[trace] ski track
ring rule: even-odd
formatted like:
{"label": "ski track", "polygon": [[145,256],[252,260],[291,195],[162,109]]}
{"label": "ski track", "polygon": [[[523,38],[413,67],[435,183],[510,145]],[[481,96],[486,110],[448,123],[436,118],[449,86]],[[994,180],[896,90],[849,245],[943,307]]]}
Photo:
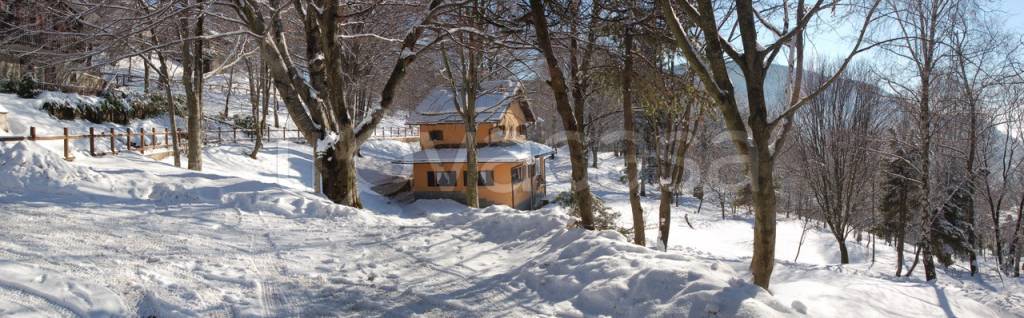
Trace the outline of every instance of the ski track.
{"label": "ski track", "polygon": [[72,311],[47,299],[22,290],[17,288],[0,284],[0,307],[13,306],[22,310],[16,311],[0,308],[0,316],[4,317],[17,314],[29,314],[41,317],[78,317]]}

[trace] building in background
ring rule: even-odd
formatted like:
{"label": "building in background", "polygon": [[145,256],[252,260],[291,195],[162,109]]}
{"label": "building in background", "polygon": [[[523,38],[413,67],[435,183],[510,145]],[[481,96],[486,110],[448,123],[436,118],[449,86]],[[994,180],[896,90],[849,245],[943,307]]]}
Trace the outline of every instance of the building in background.
{"label": "building in background", "polygon": [[[476,99],[476,117],[478,150],[477,155],[479,175],[478,189],[481,206],[496,204],[505,205],[519,209],[533,209],[541,206],[546,195],[545,166],[545,157],[555,152],[549,146],[526,140],[526,127],[537,122],[527,102],[523,88],[515,81],[489,81],[481,85],[483,91]],[[444,198],[465,202],[464,192],[466,179],[465,126],[453,100],[455,96],[450,89],[438,88],[433,91],[418,105],[406,124],[419,125],[421,150],[395,162],[414,165],[411,188],[416,199],[435,199]]]}

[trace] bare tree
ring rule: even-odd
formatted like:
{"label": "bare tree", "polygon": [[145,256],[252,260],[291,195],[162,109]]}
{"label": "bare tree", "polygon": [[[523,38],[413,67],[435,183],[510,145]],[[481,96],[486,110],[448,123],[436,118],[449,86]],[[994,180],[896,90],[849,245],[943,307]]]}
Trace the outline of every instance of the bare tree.
{"label": "bare tree", "polygon": [[488,17],[493,15],[493,11],[502,10],[503,6],[493,1],[483,0],[471,0],[468,4],[452,12],[446,20],[448,28],[457,30],[461,28],[467,31],[450,34],[449,43],[440,53],[443,63],[442,74],[447,78],[449,88],[454,96],[453,101],[456,111],[462,118],[465,134],[464,146],[466,150],[465,199],[468,206],[479,207],[478,183],[479,177],[477,150],[478,107],[485,107],[479,111],[491,111],[490,108],[502,105],[504,101],[493,104],[477,105],[478,96],[505,94],[501,90],[509,90],[509,94],[515,87],[505,87],[507,82],[513,75],[510,71],[519,60],[509,48],[503,44],[505,35],[499,32],[493,24],[488,23]]}
{"label": "bare tree", "polygon": [[[566,19],[568,26],[568,61],[570,81],[566,81],[561,64],[557,57],[550,31],[544,3],[539,0],[529,0],[536,43],[543,56],[549,78],[548,84],[554,94],[556,109],[561,119],[566,141],[568,145],[571,168],[571,184],[573,195],[581,220],[581,226],[586,229],[594,230],[593,197],[589,186],[586,155],[586,143],[583,129],[585,101],[589,82],[583,75],[590,70],[597,34],[594,28],[597,22],[595,13],[600,9],[591,3],[590,10],[585,10],[581,0],[570,0],[565,12],[571,16]],[[572,98],[570,102],[570,87]]]}
{"label": "bare tree", "polygon": [[625,169],[629,192],[629,196],[633,225],[634,243],[641,246],[646,246],[645,222],[639,194],[639,188],[637,162],[637,152],[635,124],[635,118],[633,108],[632,80],[633,74],[633,37],[631,27],[627,26],[623,31],[623,47],[622,92],[623,128],[624,133],[623,140],[624,145]]}
{"label": "bare tree", "polygon": [[[1014,43],[1015,37],[1000,30],[990,19],[983,8],[977,7],[965,6],[955,11],[949,43],[952,59],[950,67],[958,87],[956,101],[958,113],[966,113],[965,137],[968,148],[963,159],[965,163],[964,172],[965,178],[970,185],[967,189],[971,192],[968,198],[966,216],[971,224],[976,228],[980,226],[977,222],[975,207],[975,183],[989,183],[980,179],[982,166],[987,166],[983,158],[979,158],[979,147],[984,148],[982,139],[986,130],[993,129],[989,115],[998,108],[986,101],[993,99],[995,92],[1009,88],[1006,84],[1016,72],[1012,69],[1021,46],[1020,42]],[[971,231],[970,243],[973,247],[969,256],[971,274],[975,275],[978,271],[977,257],[978,239],[975,231]],[[990,207],[998,201],[1003,200],[989,196]],[[1001,262],[1003,252],[997,249],[996,253]],[[995,230],[998,234],[998,217],[992,220],[997,226]],[[997,239],[997,247],[1002,247]]]}
{"label": "bare tree", "polygon": [[[846,241],[849,234],[855,230],[865,211],[875,208],[869,204],[871,200],[870,185],[874,180],[872,172],[876,166],[874,137],[882,132],[879,119],[881,110],[881,93],[873,84],[866,68],[853,68],[809,102],[796,116],[795,143],[796,154],[802,167],[799,175],[807,184],[819,209],[821,219],[829,228],[838,243],[842,265],[850,262]],[[818,86],[824,79],[811,72],[806,83],[813,87]],[[827,73],[835,72],[835,66],[825,62],[820,72]]]}
{"label": "bare tree", "polygon": [[[416,59],[424,46],[422,39],[427,30],[427,24],[443,10],[454,5],[443,5],[443,0],[433,0],[425,6],[412,6],[426,9],[426,14],[414,18],[416,22],[396,28],[405,32],[400,39],[391,39],[386,32],[359,34],[347,34],[343,31],[348,24],[338,22],[363,19],[380,9],[398,14],[410,6],[400,5],[391,8],[379,3],[364,4],[358,3],[342,5],[337,1],[292,0],[289,5],[283,5],[277,0],[269,0],[265,3],[258,0],[233,0],[234,7],[248,31],[259,36],[260,57],[268,64],[274,85],[281,96],[292,120],[309,144],[317,144],[316,170],[320,172],[324,195],[337,203],[361,208],[356,182],[355,155],[360,145],[367,140],[393,104],[396,90],[405,77],[407,69]],[[347,75],[342,67],[345,47],[338,41],[344,38],[362,38],[400,43],[396,60],[380,90],[378,103],[362,121],[356,121],[355,109],[345,94]],[[291,56],[285,35],[285,25],[282,16],[287,8],[291,8],[301,22],[305,39],[305,61],[302,65]]]}
{"label": "bare tree", "polygon": [[251,158],[256,159],[258,153],[263,145],[264,132],[267,126],[266,121],[269,110],[270,88],[271,84],[266,65],[261,62],[253,62],[250,58],[246,58],[245,63],[248,75],[249,94],[252,116],[254,140],[254,146],[249,155]]}
{"label": "bare tree", "polygon": [[671,211],[675,193],[679,192],[684,176],[687,152],[694,143],[702,121],[706,105],[710,104],[710,100],[697,85],[697,79],[689,73],[677,74],[675,63],[665,63],[660,61],[672,60],[670,53],[662,51],[664,58],[650,57],[652,64],[645,65],[642,71],[646,76],[638,82],[639,99],[645,117],[658,137],[654,142],[654,156],[656,161],[659,196],[659,243],[659,249],[666,250],[670,231]]}
{"label": "bare tree", "polygon": [[179,37],[181,41],[182,77],[188,114],[187,119],[187,146],[188,170],[202,170],[203,118],[202,102],[205,63],[204,56],[203,42],[205,13],[202,0],[189,1],[185,4],[195,8],[185,11],[179,18]]}
{"label": "bare tree", "polygon": [[[955,8],[960,5],[960,0],[887,0],[886,5],[892,13],[891,16],[899,41],[892,42],[887,50],[907,61],[915,86],[903,85],[901,80],[888,81],[904,98],[916,105],[916,134],[914,143],[918,148],[918,173],[921,186],[920,205],[920,214],[921,238],[917,245],[926,246],[931,241],[932,225],[936,215],[933,195],[931,168],[932,161],[933,107],[935,100],[932,88],[937,79],[936,72],[946,51],[942,43],[947,40],[953,26],[951,18]],[[935,280],[936,276],[932,249],[922,247],[921,254],[927,280]]]}
{"label": "bare tree", "polygon": [[[869,26],[875,19],[874,12],[880,0],[870,2],[851,52],[842,62],[838,72],[829,77],[822,85],[802,97],[800,91],[794,92],[793,99],[776,119],[769,118],[767,101],[765,97],[765,80],[768,68],[783,49],[801,50],[807,25],[822,11],[836,8],[837,2],[818,0],[807,6],[804,0],[784,3],[782,16],[783,26],[778,26],[763,17],[766,9],[755,7],[755,0],[737,0],[726,8],[720,8],[713,0],[685,1],[656,0],[656,2],[673,34],[675,45],[684,56],[690,69],[701,81],[708,95],[714,98],[733,142],[739,153],[747,158],[755,215],[753,253],[751,264],[754,283],[768,289],[774,264],[776,221],[776,201],[774,167],[776,153],[792,125],[792,115],[842,73],[852,57],[870,47],[860,47]],[[745,99],[748,113],[746,120],[742,116],[735,88],[729,77],[728,62],[735,63],[743,74],[747,93]],[[795,65],[792,87],[801,87],[802,55],[798,55]],[[766,45],[760,43],[762,30],[767,30],[777,38]],[[697,29],[688,33],[676,10],[682,12],[686,22],[694,24]],[[733,46],[729,33],[739,29],[739,48]]]}

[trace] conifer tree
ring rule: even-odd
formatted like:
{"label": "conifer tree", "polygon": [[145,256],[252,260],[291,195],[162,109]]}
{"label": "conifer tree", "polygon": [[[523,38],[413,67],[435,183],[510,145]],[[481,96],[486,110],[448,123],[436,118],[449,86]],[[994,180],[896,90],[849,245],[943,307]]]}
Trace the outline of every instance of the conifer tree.
{"label": "conifer tree", "polygon": [[917,173],[914,167],[915,155],[898,147],[893,158],[884,163],[885,175],[883,186],[883,196],[879,206],[882,216],[882,221],[880,225],[880,234],[892,238],[897,254],[897,263],[896,276],[902,275],[904,259],[904,245],[913,214],[917,209],[915,197],[920,194],[920,188],[917,182]]}

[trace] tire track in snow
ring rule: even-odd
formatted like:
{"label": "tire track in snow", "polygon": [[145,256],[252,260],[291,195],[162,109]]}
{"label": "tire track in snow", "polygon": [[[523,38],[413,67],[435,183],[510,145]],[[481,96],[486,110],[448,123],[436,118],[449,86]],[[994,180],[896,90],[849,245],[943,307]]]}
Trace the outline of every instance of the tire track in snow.
{"label": "tire track in snow", "polygon": [[[0,285],[0,316],[7,316],[13,314],[22,314],[31,313],[40,317],[78,317],[72,311],[45,298],[24,291],[16,288]],[[19,310],[12,312],[11,307]]]}
{"label": "tire track in snow", "polygon": [[[255,234],[250,234],[250,260],[257,277],[255,283],[264,317],[291,316],[302,316],[301,307],[296,305],[294,301],[283,292],[279,291],[277,287],[279,283],[274,277],[284,275],[283,265],[279,263],[283,260],[277,245],[272,239],[269,232],[264,232],[261,239],[257,239]],[[264,228],[269,228],[270,224],[258,213],[254,215],[260,220]]]}

